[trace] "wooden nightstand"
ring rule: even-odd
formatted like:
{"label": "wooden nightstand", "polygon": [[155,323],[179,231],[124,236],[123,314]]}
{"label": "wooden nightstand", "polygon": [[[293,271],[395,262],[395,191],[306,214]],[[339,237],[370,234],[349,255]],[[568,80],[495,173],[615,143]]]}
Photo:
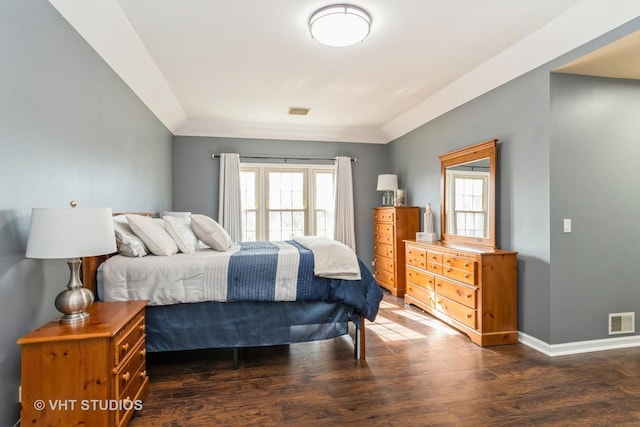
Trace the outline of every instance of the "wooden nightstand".
{"label": "wooden nightstand", "polygon": [[21,425],[67,426],[72,425],[103,426],[122,426],[127,425],[135,410],[142,408],[142,400],[148,395],[149,379],[146,372],[145,323],[145,307],[149,301],[130,301],[126,302],[96,302],[89,308],[90,319],[83,324],[62,325],[56,320],[46,324],[18,340],[18,344],[22,345],[21,402]]}

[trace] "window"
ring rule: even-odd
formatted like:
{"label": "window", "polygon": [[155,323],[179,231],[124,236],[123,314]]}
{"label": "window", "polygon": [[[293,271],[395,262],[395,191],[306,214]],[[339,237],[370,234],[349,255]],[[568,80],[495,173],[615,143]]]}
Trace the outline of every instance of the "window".
{"label": "window", "polygon": [[454,228],[457,234],[466,236],[483,237],[487,235],[487,200],[486,198],[488,181],[485,175],[476,175],[467,173],[463,174],[456,173],[452,175],[453,181],[453,192],[452,196],[453,202],[454,222],[455,220]]}
{"label": "window", "polygon": [[241,178],[243,241],[268,240],[287,240],[296,235],[317,235],[333,238],[335,166],[287,165],[270,165],[242,164],[240,172]]}

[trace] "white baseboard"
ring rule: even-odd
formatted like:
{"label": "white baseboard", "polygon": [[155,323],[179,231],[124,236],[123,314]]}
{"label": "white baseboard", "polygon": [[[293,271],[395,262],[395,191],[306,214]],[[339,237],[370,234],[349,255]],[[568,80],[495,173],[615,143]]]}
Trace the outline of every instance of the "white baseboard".
{"label": "white baseboard", "polygon": [[569,343],[555,344],[549,344],[529,335],[518,332],[519,342],[548,356],[552,357],[592,352],[618,349],[636,347],[640,347],[640,335],[585,341]]}

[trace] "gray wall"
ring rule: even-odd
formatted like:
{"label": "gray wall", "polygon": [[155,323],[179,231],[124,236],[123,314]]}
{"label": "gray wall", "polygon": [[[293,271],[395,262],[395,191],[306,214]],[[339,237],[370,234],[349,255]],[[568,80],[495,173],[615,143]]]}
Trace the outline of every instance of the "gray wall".
{"label": "gray wall", "polygon": [[[612,97],[605,88],[591,89],[591,93],[578,95],[569,88],[566,93],[557,91],[566,81],[556,75],[551,85],[551,70],[633,31],[640,29],[640,18],[625,25],[420,127],[390,144],[391,170],[397,173],[414,195],[413,202],[420,205],[431,202],[439,213],[439,155],[492,138],[498,138],[498,189],[497,246],[518,251],[518,314],[519,330],[548,344],[606,338],[606,313],[617,311],[640,311],[640,299],[631,297],[639,292],[630,290],[639,270],[630,265],[620,272],[615,270],[624,254],[636,252],[638,228],[631,232],[633,208],[638,208],[637,178],[633,181],[630,169],[639,152],[627,149],[637,134],[638,107],[624,110],[625,106],[635,101],[639,105],[635,83],[626,82],[626,87],[633,87],[624,100],[616,96],[615,109],[587,126],[580,128],[599,107],[598,101]],[[630,180],[624,186],[625,192],[611,191],[610,179],[605,177],[616,164],[627,166],[614,173],[617,181],[622,174]],[[573,217],[575,233],[562,236],[563,217]],[[612,214],[611,206],[626,223],[602,226]],[[585,199],[588,193],[598,212],[577,209],[589,204]],[[599,250],[592,248],[585,251],[585,245],[592,244],[597,235]],[[579,159],[587,157],[591,167],[586,171]],[[584,108],[583,114],[574,114],[576,103]],[[598,182],[595,193],[584,183]],[[617,127],[619,119],[625,123],[610,133],[610,127]],[[626,232],[619,231],[624,225],[628,225]],[[620,140],[611,143],[611,135]],[[604,153],[609,145],[614,151]],[[594,278],[585,279],[597,270]],[[575,157],[567,162],[571,152]],[[627,155],[625,162],[617,161]]]}
{"label": "gray wall", "polygon": [[[549,96],[548,89],[541,92],[540,87],[548,87],[548,73],[531,73],[468,103],[404,136],[390,145],[392,166],[415,195],[415,202],[421,206],[430,202],[437,213],[436,224],[440,221],[440,169],[438,156],[453,150],[498,137],[497,206],[497,247],[519,251],[519,328],[541,339],[548,338],[549,326],[549,135],[548,114]],[[523,301],[537,309],[532,311],[521,305]]]}
{"label": "gray wall", "polygon": [[173,160],[173,193],[174,209],[201,213],[217,218],[218,214],[219,157],[212,161],[211,155],[226,152],[233,152],[248,155],[255,155],[301,157],[325,157],[348,156],[357,158],[357,162],[352,164],[354,195],[354,201],[357,253],[368,267],[373,259],[372,215],[371,208],[381,205],[381,194],[376,191],[377,174],[387,172],[387,146],[378,144],[313,142],[307,141],[260,140],[225,138],[191,137],[174,137]]}
{"label": "gray wall", "polygon": [[557,74],[551,77],[551,120],[552,130],[551,159],[551,222],[556,230],[561,229],[562,218],[572,218],[572,234],[551,233],[552,283],[551,301],[553,317],[551,343],[607,338],[608,313],[633,312],[640,316],[640,263],[636,260],[640,246],[640,177],[637,172],[640,161],[640,81],[598,78]]}
{"label": "gray wall", "polygon": [[67,206],[71,199],[77,200],[81,206],[109,206],[116,210],[160,211],[171,207],[171,135],[120,79],[69,25],[46,0],[3,0],[0,4],[0,138],[0,354],[0,426],[11,426],[19,419],[18,388],[20,381],[20,349],[16,342],[19,337],[58,316],[53,304],[55,295],[66,287],[69,275],[66,261],[44,261],[25,259],[24,254],[32,207]]}

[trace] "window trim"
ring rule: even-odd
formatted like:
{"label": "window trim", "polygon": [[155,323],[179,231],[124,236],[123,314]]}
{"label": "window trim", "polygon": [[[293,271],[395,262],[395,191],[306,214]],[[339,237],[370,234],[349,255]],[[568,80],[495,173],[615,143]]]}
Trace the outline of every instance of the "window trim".
{"label": "window trim", "polygon": [[[256,196],[257,200],[256,235],[256,240],[267,240],[269,227],[268,218],[268,182],[267,175],[269,171],[284,171],[299,170],[304,171],[304,196],[305,234],[317,233],[317,227],[315,219],[315,191],[314,187],[315,181],[315,174],[317,171],[326,172],[331,172],[334,177],[334,185],[336,177],[336,168],[335,164],[302,163],[290,163],[286,164],[276,163],[264,163],[240,162],[240,171],[251,170],[257,171],[256,176],[257,182],[255,186],[258,193]],[[245,211],[243,206],[242,210],[243,216]]]}

